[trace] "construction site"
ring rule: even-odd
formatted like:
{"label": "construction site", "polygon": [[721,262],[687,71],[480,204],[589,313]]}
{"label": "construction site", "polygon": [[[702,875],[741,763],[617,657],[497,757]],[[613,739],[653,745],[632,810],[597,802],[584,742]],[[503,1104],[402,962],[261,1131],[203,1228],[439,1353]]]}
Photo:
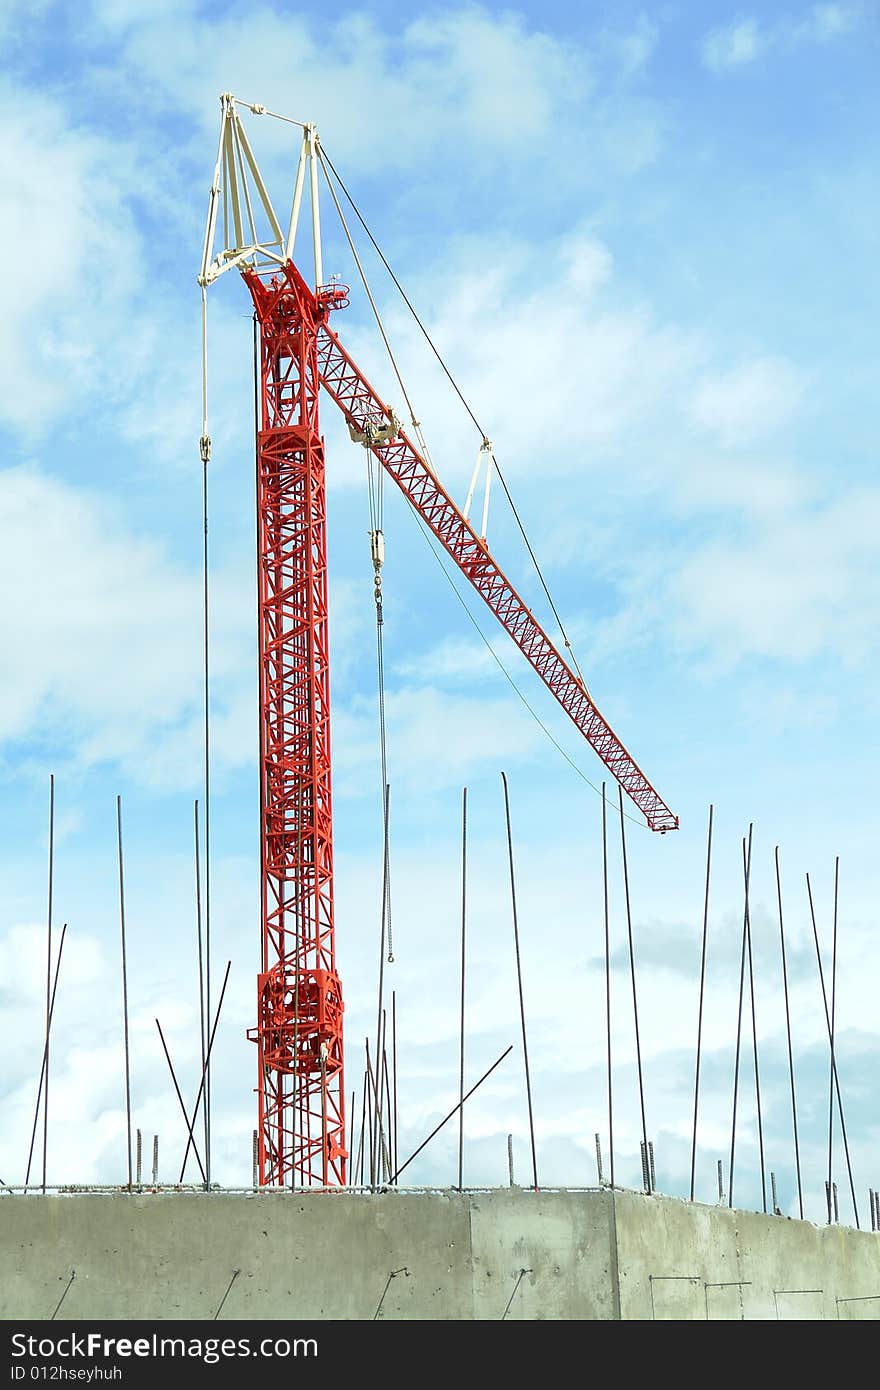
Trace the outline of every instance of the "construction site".
{"label": "construction site", "polygon": [[[189,519],[203,537],[201,791],[190,813],[194,836],[193,975],[178,986],[189,1013],[132,1025],[130,844],[123,796],[114,805],[120,1047],[104,1081],[120,1123],[103,1138],[117,1171],[94,1180],[68,1167],[88,1144],[56,1088],[55,1002],[64,999],[66,922],[56,883],[58,777],[49,774],[47,935],[39,993],[43,1053],[36,1061],[25,1163],[0,1177],[0,1319],[13,1320],[807,1320],[880,1317],[880,1168],[867,1169],[879,1122],[848,1089],[851,1039],[837,1002],[840,859],[832,852],[822,879],[784,874],[784,846],[760,844],[752,823],[725,829],[720,878],[717,810],[707,793],[698,856],[656,871],[673,881],[697,943],[667,999],[650,933],[648,865],[681,835],[673,780],[677,750],[663,747],[657,694],[641,679],[626,691],[611,727],[552,592],[491,431],[382,249],[383,234],[360,210],[354,179],[331,159],[315,125],[223,93],[200,264],[194,268],[201,298],[201,516]],[[552,803],[535,801],[489,748],[497,800],[489,850],[486,802],[462,784],[455,801],[455,862],[396,894],[403,855],[396,859],[395,710],[386,690],[388,609],[407,601],[406,582],[387,584],[386,495],[395,520],[407,511],[452,589],[467,636],[478,638],[477,682],[499,675],[552,777],[577,774],[591,901],[536,876],[528,838]],[[260,876],[239,919],[236,970],[250,996],[249,1081],[217,1060],[230,1032],[230,969],[211,922],[231,896],[212,866],[212,609],[226,600],[212,578],[210,507],[226,484],[212,473],[213,372],[231,337],[211,338],[212,304],[225,294],[239,358],[253,357],[254,453],[234,466],[252,471],[255,512],[241,526],[255,553],[259,805],[253,808]],[[372,780],[364,824],[377,893],[334,857],[334,762],[331,743],[333,541],[328,548],[328,481],[344,449],[367,492],[373,690],[359,729],[370,730],[362,781]],[[405,346],[416,337],[473,437],[468,486],[458,501],[443,481],[444,437],[429,438],[408,376]],[[652,1083],[645,1052],[645,997],[675,1044],[680,1116],[666,1125],[672,1081]],[[159,1138],[131,1096],[141,1055],[152,1049],[173,1117]],[[406,1049],[424,1023],[427,1072],[445,1078],[446,1110],[422,1100]],[[343,973],[337,946],[337,882],[359,924],[358,974]],[[818,1035],[800,1057],[794,990],[808,991]],[[762,1076],[761,1019],[778,1007],[772,1052],[779,1083]],[[238,1116],[253,1103],[252,1124],[218,1122],[218,1096],[235,1090]],[[548,1055],[569,1058],[582,1083],[548,1084]],[[444,965],[420,971],[419,914]],[[721,973],[736,1011],[722,1018],[710,992]],[[543,1105],[564,1116],[565,1143],[556,1154]],[[481,1017],[495,995],[505,997],[503,1035]],[[454,1032],[436,1022],[437,996],[450,986]],[[272,128],[272,178],[264,170],[257,131]],[[627,715],[639,708],[640,746],[628,751]],[[705,1058],[709,1047],[728,1050],[732,1075]],[[716,952],[714,935],[723,909],[730,947]],[[534,426],[535,458],[552,443]],[[655,761],[673,785],[653,785]],[[345,311],[358,312],[349,343]]]}

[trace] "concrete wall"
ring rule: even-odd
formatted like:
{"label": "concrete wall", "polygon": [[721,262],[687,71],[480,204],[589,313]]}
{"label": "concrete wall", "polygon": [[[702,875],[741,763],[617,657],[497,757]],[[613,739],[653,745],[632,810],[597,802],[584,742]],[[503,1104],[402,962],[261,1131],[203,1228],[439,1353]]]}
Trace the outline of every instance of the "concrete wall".
{"label": "concrete wall", "polygon": [[59,1317],[212,1320],[234,1276],[220,1318],[374,1318],[437,1320],[502,1319],[721,1319],[880,1318],[880,1236],[617,1191],[542,1192],[500,1190],[468,1193],[294,1194],[153,1193],[6,1196],[0,1199],[0,1319],[48,1318],[76,1270]]}
{"label": "concrete wall", "polygon": [[614,1198],[621,1317],[625,1319],[804,1320],[848,1318],[880,1319],[880,1236],[837,1226],[817,1228],[809,1223],[619,1191]]}

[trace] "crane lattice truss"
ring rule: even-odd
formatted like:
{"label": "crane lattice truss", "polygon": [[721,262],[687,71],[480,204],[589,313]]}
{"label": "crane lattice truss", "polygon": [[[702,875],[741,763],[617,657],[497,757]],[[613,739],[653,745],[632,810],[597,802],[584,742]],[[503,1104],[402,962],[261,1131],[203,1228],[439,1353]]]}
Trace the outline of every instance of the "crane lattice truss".
{"label": "crane lattice truss", "polygon": [[245,272],[260,328],[260,416],[257,443],[257,488],[259,565],[260,755],[262,796],[263,960],[258,986],[259,1114],[259,1164],[262,1183],[345,1183],[346,1166],[343,1064],[343,1001],[335,960],[334,926],[325,461],[318,416],[317,330],[333,299],[312,293],[292,263],[267,285],[255,273]]}
{"label": "crane lattice truss", "polygon": [[[342,990],[336,967],[334,927],[325,460],[319,424],[319,391],[322,386],[344,413],[352,438],[369,448],[497,618],[654,831],[674,829],[679,823],[591,700],[586,684],[573,672],[421,454],[328,325],[329,312],[347,304],[345,287],[323,284],[318,199],[319,142],[314,125],[305,125],[288,232],[283,234],[246,136],[234,97],[221,97],[222,123],[200,274],[204,310],[206,288],[227,269],[239,268],[252,296],[260,336],[257,493],[262,912],[262,959],[258,982],[258,1024],[249,1032],[258,1049],[259,1180],[262,1185],[342,1185],[347,1181]],[[310,287],[292,260],[307,171],[310,179],[315,288]],[[209,455],[206,370],[202,457]],[[224,247],[213,254],[221,206]]]}

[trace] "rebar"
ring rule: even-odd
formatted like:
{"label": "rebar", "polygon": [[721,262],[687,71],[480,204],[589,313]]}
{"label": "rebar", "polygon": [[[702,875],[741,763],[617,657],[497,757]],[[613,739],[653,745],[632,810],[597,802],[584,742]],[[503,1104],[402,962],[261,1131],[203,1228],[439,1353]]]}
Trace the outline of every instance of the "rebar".
{"label": "rebar", "polygon": [[461,957],[460,980],[460,1080],[458,1167],[458,1190],[463,1189],[464,1108],[465,1036],[466,943],[466,906],[467,836],[467,787],[463,790],[462,807],[462,850],[461,873]]}
{"label": "rebar", "polygon": [[839,1076],[832,1041],[831,1023],[815,914],[810,877],[807,872],[806,882],[817,961],[827,1031],[831,1048],[831,1058],[832,1072],[837,1096],[842,1138],[843,1142],[854,1213],[856,1228],[860,1230],[860,1223],[846,1128]]}
{"label": "rebar", "polygon": [[710,803],[709,816],[702,941],[697,1034],[692,1145],[690,1187],[690,1200],[694,1201],[695,1187],[695,1175],[698,1117],[698,1110],[702,1033],[706,967],[709,898],[714,807]]}
{"label": "rebar", "polygon": [[613,1084],[612,1065],[611,990],[610,930],[608,861],[607,840],[607,817],[606,784],[602,782],[602,836],[605,965],[607,1098],[608,1106],[610,1183],[611,1189],[615,1187],[614,1176]]}
{"label": "rebar", "polygon": [[618,786],[623,868],[632,994],[640,1108],[643,1140],[647,1162],[647,1145],[648,1145],[643,1074],[638,1011],[635,962],[629,884],[624,812],[623,805],[623,789]]}
{"label": "rebar", "polygon": [[47,951],[46,984],[46,1019],[44,1060],[43,1117],[42,1192],[45,1196],[46,1189],[49,1093],[49,1074],[51,1011],[51,959],[54,873],[54,774],[50,774],[49,867],[48,874]]}
{"label": "rebar", "polygon": [[469,1090],[458,1104],[444,1118],[392,1176],[392,1182],[396,1180],[399,1175],[417,1156],[455,1114],[462,1105],[513,1050],[513,1044],[508,1047]]}
{"label": "rebar", "polygon": [[506,775],[502,771],[505,807],[514,939],[523,1052],[529,1126],[532,1159],[534,1191],[538,1190],[538,1174],[536,1152],[536,1143],[528,1049],[520,947],[512,833],[508,785]]}
{"label": "rebar", "polygon": [[[193,1126],[198,1112],[199,1105],[206,1091],[211,1056],[224,1000],[232,961],[228,961],[225,973],[212,1028],[210,1032],[204,1067],[202,1071],[199,1088],[193,1110]],[[179,1182],[183,1182],[190,1145],[195,1148],[192,1124],[189,1128],[189,1135],[185,1152]],[[205,1175],[206,1187],[210,1187],[210,1170],[208,1166],[206,1154]]]}
{"label": "rebar", "polygon": [[753,1054],[755,1078],[757,1123],[762,1193],[762,1207],[765,1215],[767,1212],[767,1204],[762,1110],[760,1084],[758,1042],[756,1015],[756,998],[755,993],[748,874],[745,883],[749,983],[753,1041]]}
{"label": "rebar", "polygon": [[729,1175],[728,1205],[732,1208],[734,1191],[735,1152],[737,1110],[739,1079],[739,1068],[741,1049],[743,996],[744,997],[748,920],[748,881],[750,868],[752,837],[752,824],[749,825],[748,850],[744,839],[743,844],[745,889],[738,1008],[734,1076],[733,1110],[731,1130],[731,1145]]}
{"label": "rebar", "polygon": [[784,928],[779,847],[775,847],[775,863],[783,980],[791,1098],[793,1131],[799,1210],[800,1220],[804,1218],[803,1196],[798,1133],[794,1062],[793,1053],[789,993]]}
{"label": "rebar", "polygon": [[[29,1150],[24,1189],[26,1191],[29,1184],[34,1149],[44,1085],[48,1063],[48,1043],[54,1012],[55,997],[59,978],[61,959],[66,935],[67,923],[64,923],[61,935],[52,988],[48,1023],[49,1027],[44,1045],[41,1072],[38,1088]],[[41,1191],[45,1192],[45,1172]]]}
{"label": "rebar", "polygon": [[117,795],[118,860],[120,915],[123,1003],[124,1046],[127,1148],[128,1184],[132,1186],[132,1152],[129,1028],[125,908],[121,804],[121,796]]}
{"label": "rebar", "polygon": [[[833,1184],[833,1135],[835,1050],[836,998],[837,970],[838,915],[839,855],[835,861],[833,908],[833,937],[832,960],[830,1043],[831,1063],[829,1075],[828,1135],[828,1183]],[[832,1186],[835,1196],[835,1222],[837,1218],[836,1211],[836,1185]]]}

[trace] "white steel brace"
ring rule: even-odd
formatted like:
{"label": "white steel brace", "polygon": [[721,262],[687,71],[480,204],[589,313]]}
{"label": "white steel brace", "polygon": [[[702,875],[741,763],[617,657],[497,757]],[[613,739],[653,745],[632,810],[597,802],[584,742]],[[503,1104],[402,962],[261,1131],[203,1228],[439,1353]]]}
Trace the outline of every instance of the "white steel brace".
{"label": "white steel brace", "polygon": [[485,542],[487,534],[489,504],[492,478],[494,467],[493,446],[490,440],[484,437],[476,459],[462,515],[467,522],[470,518],[470,512],[479,478],[480,471],[484,461],[486,466],[486,474],[480,538]]}
{"label": "white steel brace", "polygon": [[[278,220],[237,108],[243,105],[255,115],[268,114],[262,106],[239,102],[231,93],[221,95],[221,126],[216,164],[210,194],[200,271],[198,281],[205,288],[228,270],[251,266],[259,272],[270,272],[292,259],[308,166],[315,288],[322,288],[323,282],[318,176],[320,145],[317,129],[313,123],[298,123],[303,131],[290,217],[286,237]],[[221,206],[223,248],[215,250]]]}

